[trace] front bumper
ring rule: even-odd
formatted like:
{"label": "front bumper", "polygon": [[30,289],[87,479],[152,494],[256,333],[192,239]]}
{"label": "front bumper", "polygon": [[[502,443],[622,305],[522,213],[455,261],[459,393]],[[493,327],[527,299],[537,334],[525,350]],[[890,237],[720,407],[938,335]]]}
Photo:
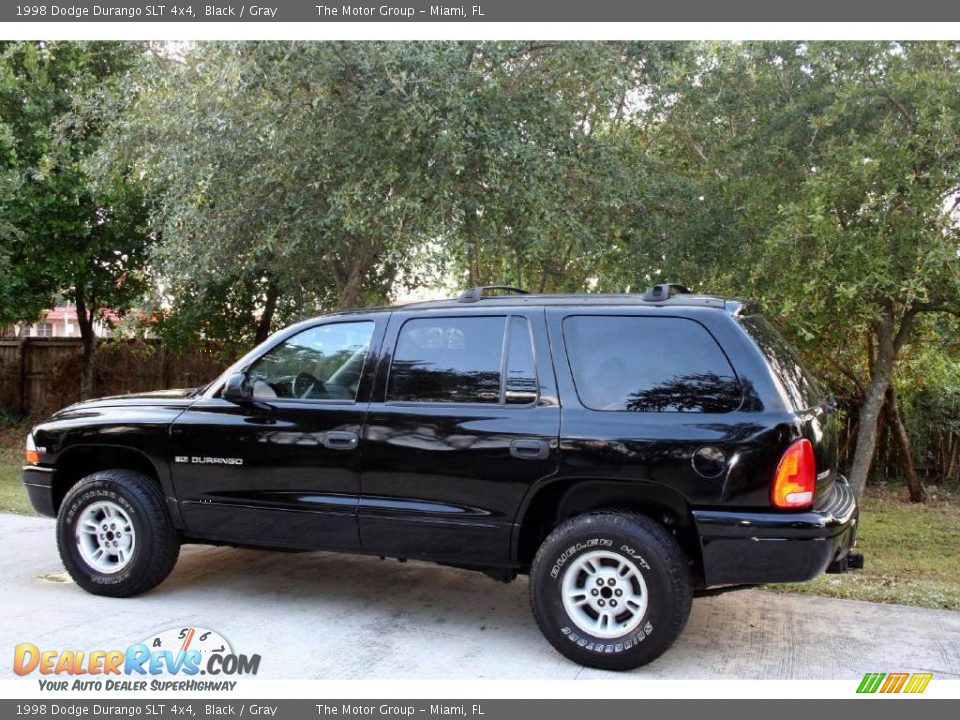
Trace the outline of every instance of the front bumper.
{"label": "front bumper", "polygon": [[847,565],[841,561],[847,557],[855,543],[859,510],[855,497],[846,480],[841,476],[836,481],[832,492],[818,507],[800,513],[772,512],[746,513],[716,510],[694,510],[693,515],[700,539],[705,583],[707,587],[731,584],[756,584],[782,582],[801,582],[813,579],[828,569]]}
{"label": "front bumper", "polygon": [[28,498],[38,514],[51,517],[56,517],[53,486],[54,469],[41,466],[25,465],[22,469],[22,481],[26,490]]}

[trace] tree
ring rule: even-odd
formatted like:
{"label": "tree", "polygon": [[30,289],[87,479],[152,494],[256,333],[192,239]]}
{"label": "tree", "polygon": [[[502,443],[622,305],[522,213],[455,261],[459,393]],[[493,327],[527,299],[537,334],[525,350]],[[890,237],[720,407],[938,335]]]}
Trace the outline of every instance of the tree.
{"label": "tree", "polygon": [[[920,468],[914,472],[922,472],[930,482],[937,484],[956,484],[960,479],[960,318],[947,314],[920,315],[913,329],[914,338],[909,352],[903,356],[898,366],[896,385],[897,407],[901,406],[907,436]],[[904,445],[899,440],[895,446],[897,452],[878,452],[878,457],[887,463],[903,465]],[[925,495],[918,478],[914,485],[907,483],[912,499],[921,498]],[[888,406],[884,411],[889,415],[890,410]]]}
{"label": "tree", "polygon": [[752,43],[698,48],[675,86],[678,98],[663,121],[662,149],[698,179],[705,201],[716,213],[710,224],[715,243],[679,242],[671,248],[671,265],[721,289],[752,294],[768,301],[811,353],[813,342],[826,362],[847,365],[850,355],[864,357],[865,362],[846,369],[864,390],[857,409],[859,423],[849,480],[861,494],[876,450],[878,417],[886,401],[899,357],[908,343],[918,314],[932,312],[960,313],[960,250],[956,211],[960,173],[960,47],[957,43],[883,43]]}
{"label": "tree", "polygon": [[104,166],[131,163],[145,179],[154,199],[152,225],[164,240],[155,253],[156,267],[173,293],[174,312],[184,311],[184,303],[197,303],[212,315],[251,319],[247,336],[261,341],[284,308],[298,307],[300,313],[354,306],[386,295],[400,271],[434,226],[436,182],[431,166],[441,134],[433,97],[442,93],[446,51],[442,46],[400,43],[207,43],[175,55],[158,48],[129,89],[130,103],[114,117],[122,133],[101,159]]}
{"label": "tree", "polygon": [[622,215],[648,178],[635,166],[629,107],[639,79],[660,55],[640,44],[482,43],[219,43],[194,46],[176,54],[160,47],[127,93],[132,101],[116,115],[119,142],[104,155],[104,165],[133,163],[145,178],[155,199],[153,226],[164,239],[155,256],[175,314],[238,319],[229,323],[233,340],[241,324],[261,339],[284,308],[299,307],[302,314],[385,299],[398,283],[410,287],[452,271],[474,285],[502,279],[544,290],[585,287],[601,265],[616,266]]}
{"label": "tree", "polygon": [[0,200],[0,249],[10,265],[6,293],[17,300],[0,308],[8,321],[32,319],[62,296],[75,303],[82,342],[80,397],[91,397],[94,383],[95,320],[105,307],[123,312],[143,291],[142,272],[149,240],[145,226],[145,209],[136,185],[118,173],[111,182],[93,184],[85,165],[102,140],[103,129],[96,110],[115,90],[118,78],[131,66],[141,50],[136,44],[67,42],[19,42],[0,45],[0,113],[8,136],[0,168],[11,188]]}
{"label": "tree", "polygon": [[437,162],[445,169],[448,212],[443,234],[442,260],[468,285],[504,282],[539,291],[564,291],[623,286],[612,270],[624,266],[624,250],[636,228],[623,221],[635,208],[658,194],[663,179],[652,176],[637,149],[643,132],[637,110],[648,77],[655,74],[676,49],[673,44],[614,43],[467,43],[446,107],[447,139]]}

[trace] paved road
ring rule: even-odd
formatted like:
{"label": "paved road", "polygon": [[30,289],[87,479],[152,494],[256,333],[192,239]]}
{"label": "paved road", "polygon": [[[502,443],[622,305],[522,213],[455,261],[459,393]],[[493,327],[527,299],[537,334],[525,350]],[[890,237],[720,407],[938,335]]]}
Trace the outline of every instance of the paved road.
{"label": "paved road", "polygon": [[259,678],[535,678],[539,679],[610,678],[858,678],[868,671],[932,671],[939,677],[960,677],[960,613],[772,593],[751,590],[695,600],[690,622],[675,646],[657,661],[633,673],[619,674],[583,669],[561,657],[542,639],[529,611],[525,578],[505,586],[476,573],[428,565],[322,553],[287,554],[186,545],[172,576],[159,588],[139,598],[122,600],[91,596],[70,583],[56,553],[52,520],[0,514],[4,551],[0,556],[0,639],[0,677],[10,677],[12,654],[8,643],[31,642],[48,649],[123,648],[155,631],[194,623],[219,631],[237,652],[262,654]]}

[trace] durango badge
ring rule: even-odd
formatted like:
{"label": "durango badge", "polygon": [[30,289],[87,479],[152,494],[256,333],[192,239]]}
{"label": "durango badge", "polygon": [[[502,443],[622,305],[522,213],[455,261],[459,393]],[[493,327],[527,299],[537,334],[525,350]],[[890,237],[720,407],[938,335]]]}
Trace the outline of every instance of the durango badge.
{"label": "durango badge", "polygon": [[239,466],[243,465],[243,458],[237,458],[211,457],[187,456],[175,456],[175,462],[179,463],[229,465]]}

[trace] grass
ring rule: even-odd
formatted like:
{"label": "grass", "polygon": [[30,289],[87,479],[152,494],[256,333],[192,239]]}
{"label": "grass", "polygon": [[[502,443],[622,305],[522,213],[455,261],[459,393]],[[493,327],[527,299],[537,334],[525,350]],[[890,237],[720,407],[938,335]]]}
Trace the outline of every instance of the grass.
{"label": "grass", "polygon": [[[861,514],[858,549],[866,555],[865,569],[840,575],[827,575],[808,583],[765,586],[773,591],[800,593],[914,606],[960,610],[960,495],[945,493],[928,487],[929,499],[925,504],[915,505],[905,501],[904,488],[894,485],[878,485],[869,487]],[[0,424],[0,511],[33,514],[20,480],[24,439],[29,428],[21,424]]]}
{"label": "grass", "polygon": [[11,512],[22,514],[33,514],[33,510],[28,500],[20,479],[21,468],[23,464],[24,442],[30,426],[19,424],[0,424],[0,511]]}

